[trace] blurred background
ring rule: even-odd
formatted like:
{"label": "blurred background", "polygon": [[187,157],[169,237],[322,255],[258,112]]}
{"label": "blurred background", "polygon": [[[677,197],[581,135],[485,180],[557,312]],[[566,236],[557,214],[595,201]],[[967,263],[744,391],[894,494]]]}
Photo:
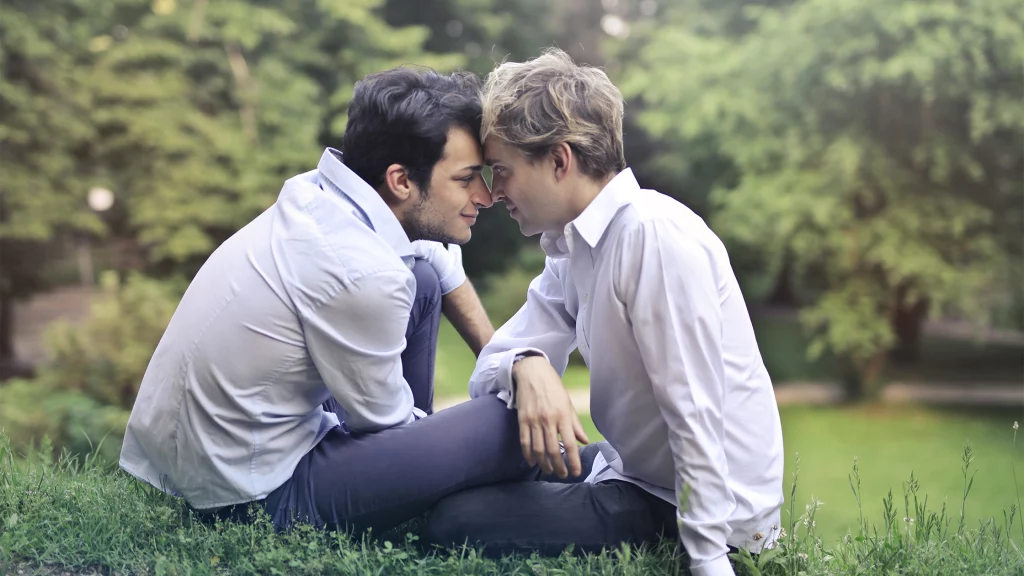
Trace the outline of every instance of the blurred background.
{"label": "blurred background", "polygon": [[[558,45],[579,61],[602,66],[627,97],[626,155],[641,184],[677,198],[703,216],[728,245],[780,403],[787,452],[787,486],[799,464],[797,511],[814,495],[826,503],[818,513],[822,534],[838,536],[856,524],[858,511],[848,479],[855,457],[859,463],[865,513],[877,517],[887,490],[899,495],[911,472],[933,502],[958,503],[965,489],[963,450],[970,442],[977,475],[965,513],[971,520],[998,516],[1016,499],[1015,466],[1024,469],[1024,449],[1015,443],[1013,424],[1024,410],[1024,2],[1007,0],[4,0],[0,9],[0,426],[18,451],[50,438],[57,448],[116,461],[122,433],[146,364],[190,278],[217,245],[273,203],[285,177],[314,168],[324,147],[339,144],[354,83],[365,74],[408,63],[487,74],[497,61],[527,59]],[[523,238],[503,210],[483,211],[464,259],[497,326],[516,311],[544,261],[535,239]],[[437,368],[437,403],[441,407],[463,400],[475,359],[449,325],[443,323]],[[588,371],[577,356],[564,377],[594,438],[600,435],[588,418]]]}

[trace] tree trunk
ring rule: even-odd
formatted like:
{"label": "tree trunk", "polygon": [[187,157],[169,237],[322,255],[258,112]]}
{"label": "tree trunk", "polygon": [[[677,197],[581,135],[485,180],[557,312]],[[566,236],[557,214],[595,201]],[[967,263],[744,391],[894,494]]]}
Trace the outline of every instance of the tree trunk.
{"label": "tree trunk", "polygon": [[916,302],[908,304],[899,303],[893,316],[893,329],[897,340],[891,355],[893,362],[901,364],[914,364],[921,358],[921,344],[924,322],[927,316],[929,304],[927,299],[922,298]]}
{"label": "tree trunk", "polygon": [[780,271],[777,276],[776,281],[771,293],[767,299],[768,304],[774,306],[795,307],[798,303],[792,280],[792,268],[791,259],[787,256]]}
{"label": "tree trunk", "polygon": [[14,352],[13,333],[14,329],[13,308],[13,299],[10,295],[0,292],[0,381],[18,375],[19,371],[17,366]]}
{"label": "tree trunk", "polygon": [[846,393],[846,401],[852,403],[876,402],[880,397],[881,389],[881,378],[888,356],[887,351],[880,351],[867,360],[855,360],[849,357],[841,357],[838,362],[838,370],[841,383]]}
{"label": "tree trunk", "polygon": [[13,336],[14,321],[13,320],[13,298],[0,292],[0,363],[7,364],[13,361],[14,357]]}

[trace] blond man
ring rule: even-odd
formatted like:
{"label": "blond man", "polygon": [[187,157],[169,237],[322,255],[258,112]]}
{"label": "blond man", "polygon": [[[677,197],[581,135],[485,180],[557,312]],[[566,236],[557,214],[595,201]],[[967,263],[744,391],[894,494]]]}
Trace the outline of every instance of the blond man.
{"label": "blond man", "polygon": [[[571,544],[578,551],[595,551],[624,543],[643,544],[678,535],[697,576],[734,573],[727,553],[742,547],[756,553],[776,539],[782,502],[783,448],[779,415],[770,379],[761,358],[744,300],[722,243],[697,215],[677,201],[639,186],[625,161],[622,137],[623,100],[619,91],[600,69],[576,65],[564,52],[553,49],[532,61],[499,65],[485,83],[482,131],[486,162],[493,170],[492,197],[503,202],[526,236],[539,234],[547,257],[544,272],[531,283],[525,306],[497,332],[481,353],[469,386],[472,397],[498,392],[518,412],[523,455],[548,473],[542,480],[481,487],[447,497],[434,508],[424,532],[428,541],[446,545],[483,544],[487,553],[530,552],[557,554]],[[560,377],[574,348],[579,350],[591,372],[591,416],[606,442],[578,450],[587,439]]]}

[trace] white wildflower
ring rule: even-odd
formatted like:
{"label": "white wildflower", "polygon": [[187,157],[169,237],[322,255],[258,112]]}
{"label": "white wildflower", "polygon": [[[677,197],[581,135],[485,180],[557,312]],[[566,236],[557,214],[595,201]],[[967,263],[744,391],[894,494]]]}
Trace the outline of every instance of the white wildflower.
{"label": "white wildflower", "polygon": [[800,560],[804,561],[808,560],[808,554],[806,553],[801,552],[797,554],[797,555]]}
{"label": "white wildflower", "polygon": [[1015,432],[1018,431],[1019,425],[1017,421],[1014,421],[1013,425],[1013,429]]}

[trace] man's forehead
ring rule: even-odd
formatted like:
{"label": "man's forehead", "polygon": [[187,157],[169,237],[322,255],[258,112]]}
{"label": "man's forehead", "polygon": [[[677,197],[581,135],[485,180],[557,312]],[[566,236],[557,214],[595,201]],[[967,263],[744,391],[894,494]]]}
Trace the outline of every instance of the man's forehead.
{"label": "man's forehead", "polygon": [[484,161],[486,165],[490,166],[496,163],[502,162],[512,153],[507,144],[496,138],[492,135],[487,138],[483,144],[483,149]]}

